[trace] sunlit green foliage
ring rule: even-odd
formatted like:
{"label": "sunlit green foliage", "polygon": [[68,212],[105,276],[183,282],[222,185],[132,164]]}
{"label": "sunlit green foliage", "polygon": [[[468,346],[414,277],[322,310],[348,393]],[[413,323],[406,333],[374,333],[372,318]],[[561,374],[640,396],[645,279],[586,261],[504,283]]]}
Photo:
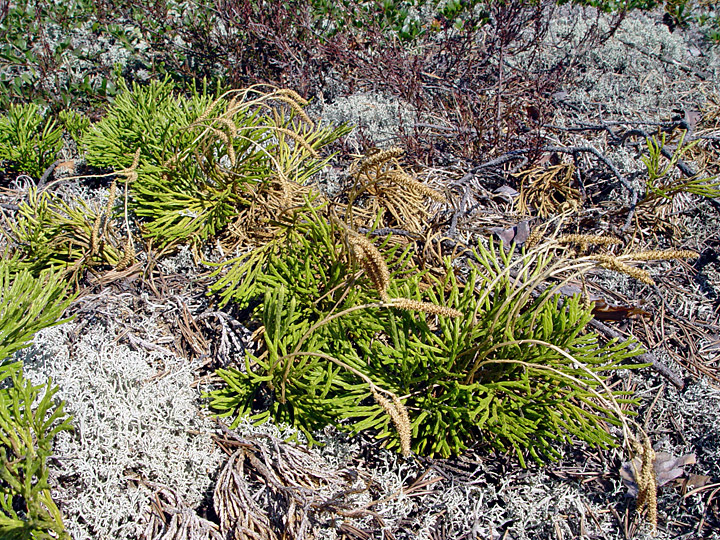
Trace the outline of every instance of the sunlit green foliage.
{"label": "sunlit green foliage", "polygon": [[0,364],[16,351],[26,346],[38,330],[55,324],[69,304],[66,285],[57,273],[45,272],[38,277],[34,277],[28,272],[11,273],[12,262],[1,260],[0,265]]}
{"label": "sunlit green foliage", "polygon": [[458,453],[477,440],[485,440],[500,451],[513,450],[522,460],[526,454],[538,459],[553,457],[555,441],[577,439],[602,447],[613,443],[606,426],[620,422],[608,401],[623,400],[622,392],[598,401],[603,389],[591,372],[600,378],[638,352],[612,343],[600,346],[595,335],[583,331],[591,316],[576,297],[563,302],[547,293],[534,298],[529,294],[550,264],[548,256],[523,256],[520,278],[510,278],[511,257],[500,250],[480,245],[469,275],[460,281],[449,266],[442,280],[413,268],[409,251],[381,246],[392,274],[390,297],[420,300],[459,310],[464,316],[453,318],[395,308],[381,301],[364,273],[358,278],[356,264],[343,246],[341,233],[324,218],[324,209],[310,206],[289,220],[287,234],[272,245],[234,262],[213,289],[243,306],[261,301],[254,310],[264,327],[260,354],[247,356],[244,365],[217,371],[228,386],[211,393],[211,406],[225,416],[251,415],[258,423],[270,419],[290,423],[312,437],[312,431],[330,423],[354,433],[370,430],[392,447],[398,445],[397,428],[385,409],[374,400],[369,383],[400,398],[411,420],[413,450],[421,454],[447,456]]}
{"label": "sunlit green foliage", "polygon": [[56,404],[53,399],[57,389],[49,384],[36,386],[23,378],[21,364],[0,365],[0,537],[10,540],[71,539],[64,530],[62,517],[51,496],[48,480],[49,472],[47,461],[51,454],[53,438],[61,431],[71,429],[70,418],[65,414],[62,403]]}
{"label": "sunlit green foliage", "polygon": [[144,222],[145,233],[162,246],[188,240],[199,241],[218,234],[245,207],[250,206],[254,189],[275,178],[302,184],[326,164],[317,151],[347,132],[348,128],[315,128],[301,113],[301,103],[289,93],[269,87],[258,87],[218,97],[205,90],[188,98],[174,94],[172,83],[166,80],[143,87],[136,85],[124,91],[110,108],[106,117],[89,132],[84,139],[88,162],[96,166],[126,168],[132,164],[138,151],[137,177],[130,185],[132,193],[131,207]]}
{"label": "sunlit green foliage", "polygon": [[121,252],[114,238],[106,225],[108,217],[105,208],[94,208],[80,198],[70,203],[62,198],[47,191],[39,191],[35,188],[29,188],[27,199],[20,204],[16,217],[9,225],[6,235],[10,242],[9,256],[13,268],[30,270],[35,276],[52,267],[62,271],[67,275],[76,275],[84,268],[101,265],[114,266],[120,260]]}
{"label": "sunlit green foliage", "polygon": [[52,399],[58,388],[52,388],[50,381],[45,385],[36,386],[23,378],[21,363],[8,360],[13,353],[26,346],[38,330],[56,324],[70,301],[66,294],[67,287],[57,274],[45,273],[37,279],[25,271],[15,274],[10,274],[8,261],[2,260],[0,264],[0,537],[10,539],[39,539],[60,538],[70,540],[64,531],[62,518],[50,494],[47,460],[52,453],[52,440],[59,431],[70,429],[70,420],[64,412],[62,403],[58,404]]}
{"label": "sunlit green foliage", "polygon": [[641,157],[647,168],[646,192],[645,197],[641,204],[649,202],[660,198],[665,199],[671,199],[676,195],[683,192],[710,198],[720,197],[720,181],[713,177],[708,178],[697,175],[687,178],[676,179],[674,175],[679,163],[686,154],[701,141],[697,140],[687,144],[684,142],[685,134],[681,135],[676,148],[671,151],[666,149],[666,138],[664,133],[661,138],[651,137],[646,140],[647,154]]}
{"label": "sunlit green foliage", "polygon": [[62,147],[62,129],[58,127],[56,122],[47,116],[42,114],[38,105],[32,104],[25,105],[11,105],[4,117],[0,118],[0,159],[5,161],[0,167],[10,171],[24,172],[38,181],[46,168],[56,160],[56,155]]}

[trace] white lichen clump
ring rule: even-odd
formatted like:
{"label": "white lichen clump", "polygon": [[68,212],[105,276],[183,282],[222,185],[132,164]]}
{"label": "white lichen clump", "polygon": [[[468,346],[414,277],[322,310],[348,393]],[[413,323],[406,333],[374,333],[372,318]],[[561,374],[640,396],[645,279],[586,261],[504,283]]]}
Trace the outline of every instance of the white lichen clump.
{"label": "white lichen clump", "polygon": [[[359,93],[344,97],[340,97],[331,104],[321,104],[315,108],[310,108],[310,114],[321,116],[321,125],[339,125],[346,122],[364,131],[366,135],[377,144],[387,146],[398,137],[401,125],[407,128],[417,121],[416,114],[410,105],[396,98],[390,97],[375,93]],[[356,151],[362,153],[355,131],[347,137],[347,143],[355,145]]]}
{"label": "white lichen clump", "polygon": [[221,460],[221,454],[211,438],[213,424],[201,411],[198,392],[192,385],[194,378],[190,366],[176,358],[135,350],[117,344],[114,333],[99,323],[78,330],[72,322],[37,333],[33,346],[21,353],[27,376],[36,384],[51,378],[59,387],[58,398],[65,400],[67,412],[73,415],[74,432],[62,432],[56,440],[54,461],[53,496],[63,512],[67,529],[75,540],[96,538],[135,539],[142,530],[149,509],[151,490],[143,485],[143,479],[168,486],[181,496],[189,506],[198,506],[212,488],[212,480]]}
{"label": "white lichen clump", "polygon": [[[682,31],[671,32],[662,22],[662,11],[645,13],[634,11],[624,19],[613,36],[599,46],[591,41],[584,43],[583,38],[597,20],[599,33],[610,31],[613,15],[603,14],[598,15],[596,9],[567,5],[557,9],[539,55],[518,55],[510,61],[540,73],[561,62],[573,61],[577,63],[572,71],[575,80],[567,84],[568,100],[583,110],[626,119],[658,120],[660,116],[671,114],[674,108],[691,106],[703,98],[703,92],[718,90],[716,83],[720,69],[720,62],[715,51],[701,51],[688,42],[689,38]],[[696,73],[701,73],[706,80],[698,80]]]}

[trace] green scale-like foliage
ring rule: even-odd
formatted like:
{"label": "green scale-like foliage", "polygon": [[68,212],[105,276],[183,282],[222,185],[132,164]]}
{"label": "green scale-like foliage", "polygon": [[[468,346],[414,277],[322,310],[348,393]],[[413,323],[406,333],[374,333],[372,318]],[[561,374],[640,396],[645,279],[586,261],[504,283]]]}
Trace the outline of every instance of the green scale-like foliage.
{"label": "green scale-like foliage", "polygon": [[57,154],[62,147],[62,130],[52,118],[42,113],[39,106],[35,104],[11,105],[5,116],[0,118],[0,157],[5,163],[0,165],[0,170],[23,172],[39,180],[46,168],[55,161]]}
{"label": "green scale-like foliage", "polygon": [[[392,358],[394,361],[375,362],[377,373],[393,377],[397,394],[411,396],[404,402],[411,411],[419,411],[412,419],[415,448],[420,453],[448,455],[461,450],[480,432],[499,449],[527,450],[534,458],[553,454],[553,440],[560,439],[569,441],[571,436],[599,445],[608,445],[613,441],[602,426],[603,421],[616,422],[611,411],[591,402],[587,386],[595,388],[599,385],[571,360],[539,343],[550,343],[563,350],[590,369],[599,371],[611,368],[630,354],[622,347],[611,346],[599,347],[593,334],[579,334],[591,317],[588,311],[580,308],[578,298],[570,299],[560,306],[557,298],[544,303],[542,297],[525,305],[514,322],[514,335],[510,335],[508,317],[517,305],[503,303],[509,291],[502,282],[479,306],[476,287],[483,288],[487,283],[477,284],[478,274],[473,272],[461,291],[450,274],[450,294],[442,295],[443,285],[429,292],[431,301],[458,309],[465,314],[461,319],[438,318],[438,329],[433,330],[424,315],[397,311],[387,321],[391,341],[374,340],[363,357],[375,359]],[[374,422],[363,424],[387,432],[390,427],[377,410]],[[574,383],[567,376],[573,377],[583,383]],[[562,373],[550,372],[547,367]]]}
{"label": "green scale-like foliage", "polygon": [[61,538],[69,540],[70,536],[65,532],[61,515],[50,494],[48,459],[52,453],[52,441],[59,431],[71,429],[70,420],[64,412],[62,403],[56,404],[52,399],[58,388],[52,388],[50,382],[45,385],[35,386],[23,378],[20,363],[0,366],[0,469],[0,538],[21,540]]}
{"label": "green scale-like foliage", "polygon": [[[160,246],[190,241],[200,242],[218,234],[237,217],[238,213],[252,204],[254,192],[275,178],[303,185],[328,162],[312,154],[347,132],[348,127],[316,129],[298,117],[299,104],[282,91],[274,90],[267,92],[251,89],[239,92],[240,96],[215,97],[206,90],[190,97],[174,95],[170,81],[166,81],[126,88],[109,109],[106,117],[89,131],[83,139],[89,165],[119,169],[130,168],[138,151],[137,177],[131,182],[130,208],[143,220],[143,232]],[[305,144],[300,144],[288,136],[288,131]],[[293,101],[295,108],[286,105]]]}
{"label": "green scale-like foliage", "polygon": [[92,127],[83,140],[83,145],[89,165],[103,168],[122,169],[130,167],[137,149],[141,150],[140,163],[162,163],[176,147],[190,144],[194,136],[184,129],[198,118],[213,101],[213,95],[207,91],[195,94],[188,98],[174,95],[173,86],[167,78],[163,81],[153,81],[145,87],[134,83],[132,89],[121,83],[121,91],[107,111],[102,121]]}
{"label": "green scale-like foliage", "polygon": [[40,277],[34,277],[27,271],[11,273],[12,262],[0,259],[0,365],[12,354],[26,346],[38,330],[54,325],[70,303],[71,298],[67,298],[67,285],[61,280],[60,275],[45,271]]}
{"label": "green scale-like foliage", "polygon": [[10,242],[10,251],[11,255],[9,263],[14,270],[28,270],[36,276],[51,268],[64,271],[67,275],[75,274],[82,266],[116,265],[121,257],[121,253],[115,245],[117,241],[111,237],[100,237],[97,244],[93,247],[93,229],[107,210],[90,204],[79,198],[67,203],[62,197],[48,191],[39,191],[35,188],[29,188],[26,200],[20,203],[15,219],[9,223],[6,235]]}
{"label": "green scale-like foliage", "polygon": [[131,207],[139,216],[147,220],[145,225],[148,235],[157,239],[161,245],[190,238],[200,230],[205,237],[216,230],[218,223],[226,223],[230,212],[223,204],[229,193],[220,186],[213,194],[204,189],[205,179],[195,162],[181,168],[168,167],[168,162],[175,154],[176,148],[190,148],[196,135],[187,129],[213,103],[213,96],[205,92],[189,97],[175,96],[169,80],[152,82],[147,86],[133,85],[132,89],[125,87],[107,112],[106,117],[88,132],[83,141],[89,165],[117,170],[130,168],[138,151],[137,179],[131,186],[133,196],[130,201]]}
{"label": "green scale-like foliage", "polygon": [[0,260],[0,539],[38,539],[53,538],[70,539],[64,529],[61,515],[50,494],[48,459],[52,452],[52,442],[57,433],[70,428],[70,420],[64,412],[62,403],[56,403],[53,398],[58,389],[49,382],[45,385],[36,386],[23,378],[22,363],[8,360],[13,353],[26,346],[38,330],[59,323],[58,319],[71,300],[66,295],[67,287],[58,274],[47,272],[35,278],[27,270],[12,274],[7,260]]}
{"label": "green scale-like foliage", "polygon": [[[515,279],[506,270],[513,260],[501,250],[479,246],[469,276],[460,283],[449,266],[446,280],[440,281],[412,268],[410,250],[380,245],[392,273],[390,297],[427,301],[461,311],[464,316],[453,318],[399,309],[382,302],[364,274],[359,274],[342,241],[342,234],[324,219],[319,209],[309,209],[292,222],[284,239],[233,263],[213,288],[228,300],[251,306],[255,297],[263,300],[255,311],[264,326],[264,354],[247,357],[243,366],[218,371],[228,386],[211,393],[211,406],[226,416],[252,415],[259,423],[270,418],[295,425],[311,438],[313,430],[332,424],[354,433],[371,429],[391,447],[399,446],[396,424],[374,397],[370,385],[399,397],[408,413],[412,431],[412,449],[421,454],[446,456],[459,453],[475,440],[484,439],[499,450],[514,450],[522,460],[527,453],[535,459],[555,456],[554,443],[578,439],[600,447],[614,443],[608,425],[621,423],[609,401],[623,402],[623,393],[607,396],[597,378],[639,352],[614,343],[599,345],[595,334],[583,332],[592,315],[575,297],[561,301],[549,291],[534,298],[530,293],[551,262],[548,258],[524,256],[524,267]],[[433,283],[423,291],[422,280]]]}

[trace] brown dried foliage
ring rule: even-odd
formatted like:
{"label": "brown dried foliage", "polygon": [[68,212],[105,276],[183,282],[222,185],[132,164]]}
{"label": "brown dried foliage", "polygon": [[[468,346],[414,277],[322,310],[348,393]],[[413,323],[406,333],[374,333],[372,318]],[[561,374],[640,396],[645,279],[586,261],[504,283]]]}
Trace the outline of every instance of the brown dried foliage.
{"label": "brown dried foliage", "polygon": [[[213,500],[223,537],[235,540],[255,540],[259,538],[270,540],[305,538],[311,534],[313,522],[330,518],[357,517],[375,518],[381,526],[383,521],[366,505],[354,503],[354,496],[368,490],[370,483],[366,478],[365,488],[357,486],[357,474],[335,469],[316,455],[301,447],[290,444],[271,436],[263,435],[241,437],[226,429],[224,437],[217,442],[231,454],[217,479]],[[263,489],[263,505],[258,502],[256,493]]]}
{"label": "brown dried foliage", "polygon": [[572,186],[575,167],[571,164],[560,164],[547,167],[535,167],[519,172],[514,176],[520,180],[520,194],[516,202],[516,210],[522,214],[529,214],[533,213],[542,218],[565,212],[577,212],[581,204],[581,195],[579,190]]}
{"label": "brown dried foliage", "polygon": [[[452,31],[453,21],[439,17],[410,48],[383,28],[383,11],[379,4],[370,15],[354,4],[334,3],[337,21],[361,21],[360,25],[346,24],[330,35],[307,3],[270,1],[259,4],[246,0],[225,0],[217,4],[217,16],[228,31],[217,33],[212,25],[199,23],[193,28],[180,30],[195,59],[196,76],[212,73],[211,61],[224,66],[230,86],[243,86],[259,82],[294,88],[302,95],[329,101],[360,91],[374,91],[397,97],[410,104],[420,116],[437,118],[433,123],[404,126],[402,143],[409,151],[412,159],[427,164],[444,165],[449,157],[475,159],[496,155],[515,148],[531,146],[541,139],[538,128],[551,104],[548,98],[569,68],[568,58],[540,75],[505,68],[503,58],[522,51],[532,51],[545,35],[555,3],[547,0],[536,3],[518,2],[488,2],[484,12],[471,15],[463,32]],[[602,38],[592,23],[585,40],[595,43]],[[373,134],[365,133],[368,143],[373,144]]]}
{"label": "brown dried foliage", "polygon": [[222,540],[226,538],[220,531],[218,525],[198,515],[194,509],[188,506],[178,494],[170,488],[162,485],[144,481],[139,481],[154,492],[151,501],[148,523],[140,536],[140,540]]}
{"label": "brown dried foliage", "polygon": [[442,202],[447,202],[442,194],[415,179],[402,168],[399,159],[403,152],[402,148],[392,147],[386,150],[377,150],[354,164],[350,170],[354,183],[347,196],[348,200],[347,213],[352,216],[350,222],[355,223],[355,216],[363,226],[370,226],[379,214],[385,227],[399,227],[414,233],[420,233],[426,229],[429,215],[426,199]]}

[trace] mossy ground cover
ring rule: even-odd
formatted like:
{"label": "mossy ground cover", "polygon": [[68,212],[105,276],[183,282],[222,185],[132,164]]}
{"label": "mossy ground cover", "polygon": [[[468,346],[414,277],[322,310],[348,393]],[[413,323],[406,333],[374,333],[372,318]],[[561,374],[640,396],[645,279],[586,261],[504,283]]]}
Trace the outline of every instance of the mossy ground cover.
{"label": "mossy ground cover", "polygon": [[[719,377],[713,354],[715,221],[718,195],[717,88],[713,88],[712,7],[694,3],[601,3],[589,9],[544,2],[480,2],[290,3],[237,1],[218,3],[9,3],[3,17],[2,99],[9,104],[0,123],[3,230],[2,324],[4,360],[13,376],[3,388],[3,530],[21,539],[69,533],[76,538],[277,538],[309,535],[356,538],[383,533],[398,537],[456,537],[479,525],[490,538],[499,530],[521,537],[585,534],[589,526],[617,538],[655,529],[664,535],[705,534],[718,524],[712,489],[717,470],[717,432],[688,436],[667,407],[671,394],[688,407],[681,418],[698,418],[698,387],[714,401]],[[602,105],[626,116],[597,117],[587,73],[628,88],[637,83],[637,67],[612,56],[619,43],[644,58],[646,88],[625,102],[645,101],[647,110],[630,110],[611,92]],[[331,120],[313,115],[359,95],[398,104],[382,132],[343,123],[341,105]],[[529,493],[576,479],[583,460],[593,488],[573,491],[570,520],[528,501]],[[632,27],[657,23],[660,50],[633,43]],[[63,311],[76,321],[40,335],[34,349],[12,356],[37,330],[55,323]],[[636,457],[637,466],[625,466],[638,508],[618,493],[620,462]],[[688,88],[671,107],[659,71]],[[31,377],[53,374],[60,387],[34,386],[21,377],[19,357]],[[665,462],[684,481],[672,487],[652,470]],[[686,57],[671,44],[685,39],[708,60]],[[518,521],[493,513],[502,494]],[[162,445],[180,450],[161,472]],[[72,493],[96,493],[78,506]],[[218,448],[230,456],[218,473]],[[199,448],[213,448],[212,459],[200,459]],[[527,466],[538,485],[519,478]]]}

